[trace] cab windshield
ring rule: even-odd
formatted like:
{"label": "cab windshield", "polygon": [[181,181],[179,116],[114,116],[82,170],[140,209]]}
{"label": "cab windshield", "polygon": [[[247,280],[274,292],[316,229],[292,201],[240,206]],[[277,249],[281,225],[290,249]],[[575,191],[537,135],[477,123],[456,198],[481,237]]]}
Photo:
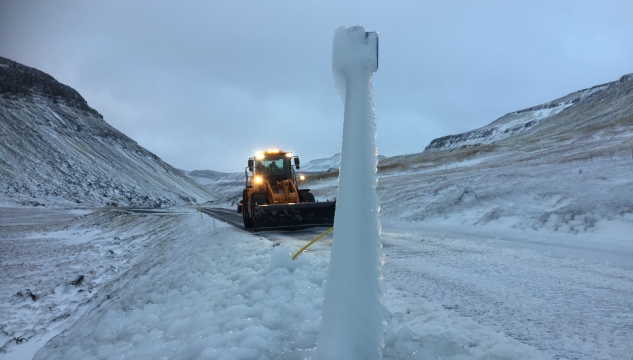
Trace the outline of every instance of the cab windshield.
{"label": "cab windshield", "polygon": [[282,176],[286,177],[290,176],[290,163],[289,159],[284,157],[285,158],[273,159],[268,159],[256,160],[255,170],[257,174],[266,176],[267,175],[271,175],[277,178]]}

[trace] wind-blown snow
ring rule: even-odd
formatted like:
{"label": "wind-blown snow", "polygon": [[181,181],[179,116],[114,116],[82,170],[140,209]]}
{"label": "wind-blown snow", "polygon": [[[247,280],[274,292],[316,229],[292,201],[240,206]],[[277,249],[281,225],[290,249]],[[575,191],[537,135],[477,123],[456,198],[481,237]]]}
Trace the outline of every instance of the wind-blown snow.
{"label": "wind-blown snow", "polygon": [[333,69],[339,92],[344,99],[345,104],[339,185],[332,251],[324,297],[323,313],[317,350],[321,359],[381,359],[384,343],[385,313],[382,303],[384,299],[384,288],[381,270],[383,258],[378,217],[379,204],[376,192],[376,178],[377,152],[375,145],[376,130],[373,109],[373,91],[371,85],[372,74],[377,68],[377,46],[378,38],[376,33],[368,33],[360,26],[350,28],[342,27],[335,31],[333,50]]}

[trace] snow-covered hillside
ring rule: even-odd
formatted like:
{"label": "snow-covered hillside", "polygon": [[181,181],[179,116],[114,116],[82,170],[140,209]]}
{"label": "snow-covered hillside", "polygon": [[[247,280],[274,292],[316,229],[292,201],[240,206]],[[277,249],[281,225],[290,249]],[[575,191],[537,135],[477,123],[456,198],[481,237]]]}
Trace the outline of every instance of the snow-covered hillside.
{"label": "snow-covered hillside", "polygon": [[35,206],[55,204],[63,206],[132,206],[157,207],[206,201],[217,198],[217,194],[189,179],[129,138],[106,123],[100,114],[89,106],[79,93],[42,72],[0,57],[0,165],[0,202]]}
{"label": "snow-covered hillside", "polygon": [[[567,119],[573,120],[572,128],[582,125],[582,119],[592,119],[592,113],[606,110],[593,108],[597,105],[607,103],[617,106],[618,111],[630,111],[631,106],[630,97],[631,80],[633,80],[633,74],[628,74],[613,82],[577,91],[561,98],[537,106],[507,114],[487,125],[481,128],[460,134],[446,136],[435,139],[425,148],[425,152],[444,150],[449,150],[471,146],[485,145],[495,143],[521,133],[528,132],[538,132],[540,128],[545,128],[550,124],[559,125]],[[620,104],[620,99],[628,98],[628,104]]]}
{"label": "snow-covered hillside", "polygon": [[[572,94],[574,106],[549,117],[537,125],[488,145],[454,148],[386,158],[379,163],[379,193],[381,197],[381,215],[386,218],[436,223],[448,218],[461,224],[477,226],[499,222],[514,228],[539,230],[545,228],[555,231],[576,233],[590,231],[601,221],[629,221],[629,214],[633,213],[633,181],[629,167],[633,164],[633,75],[625,75],[618,81]],[[319,195],[326,198],[336,196],[337,179],[333,176],[324,176],[307,184]],[[499,120],[488,126],[501,126]]]}

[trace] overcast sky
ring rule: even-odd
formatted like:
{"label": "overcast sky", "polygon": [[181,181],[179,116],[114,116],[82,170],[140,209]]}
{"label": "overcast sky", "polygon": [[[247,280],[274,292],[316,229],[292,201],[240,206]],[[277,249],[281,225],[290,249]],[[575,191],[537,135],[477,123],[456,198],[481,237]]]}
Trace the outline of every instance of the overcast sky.
{"label": "overcast sky", "polygon": [[106,121],[172,165],[185,170],[208,169],[229,172],[241,172],[255,151],[273,147],[294,151],[304,161],[331,156],[339,151],[342,131],[343,106],[335,92],[331,66],[332,34],[337,26],[362,24],[367,31],[380,31],[380,67],[374,78],[379,153],[388,156],[420,152],[432,139],[481,127],[509,112],[546,102],[580,89],[615,80],[633,70],[633,1],[506,1],[128,1],[0,0],[0,55],[41,70],[77,90]]}

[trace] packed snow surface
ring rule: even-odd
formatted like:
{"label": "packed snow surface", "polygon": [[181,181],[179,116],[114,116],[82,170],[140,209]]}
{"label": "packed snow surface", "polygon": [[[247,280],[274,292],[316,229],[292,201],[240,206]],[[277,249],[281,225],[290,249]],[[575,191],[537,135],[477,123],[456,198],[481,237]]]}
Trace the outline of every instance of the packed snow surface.
{"label": "packed snow surface", "polygon": [[[1,359],[29,359],[36,350],[35,359],[119,359],[123,358],[216,359],[316,359],[315,348],[322,313],[323,287],[328,265],[331,236],[316,245],[293,262],[289,256],[324,229],[290,233],[250,234],[192,210],[184,208],[167,212],[134,213],[110,210],[83,215],[51,212],[41,209],[27,209],[28,213],[13,217],[10,225],[3,226],[2,248],[12,245],[20,252],[2,253],[2,284],[0,320],[3,331]],[[384,359],[544,359],[548,355],[443,306],[418,296],[402,277],[388,277],[387,328]],[[390,246],[397,240],[424,252],[431,238],[413,233],[409,235],[398,232],[388,232]],[[38,295],[37,301],[16,294],[26,288]],[[29,222],[33,217],[40,218],[40,225]],[[93,240],[84,243],[86,231]],[[2,209],[4,215],[16,209]],[[481,251],[490,248],[483,242]],[[448,254],[460,254],[448,248]]]}

